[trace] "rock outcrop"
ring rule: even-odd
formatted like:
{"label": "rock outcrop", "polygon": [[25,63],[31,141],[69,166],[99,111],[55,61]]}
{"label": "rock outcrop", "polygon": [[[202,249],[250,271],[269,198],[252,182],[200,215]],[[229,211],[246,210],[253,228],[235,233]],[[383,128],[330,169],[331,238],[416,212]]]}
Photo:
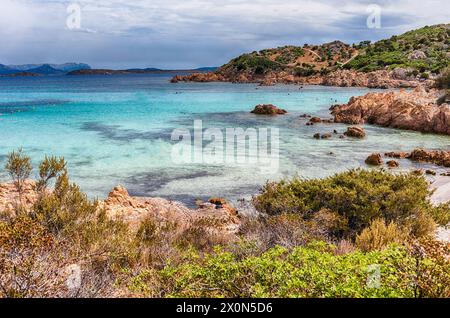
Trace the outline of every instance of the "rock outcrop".
{"label": "rock outcrop", "polygon": [[253,111],[251,111],[251,113],[259,115],[283,115],[287,113],[287,111],[283,109],[281,109],[274,105],[270,104],[262,104],[255,106],[255,107]]}
{"label": "rock outcrop", "polygon": [[397,69],[393,71],[382,70],[367,73],[350,70],[337,70],[328,74],[321,75],[317,74],[309,76],[297,76],[291,72],[283,71],[274,72],[270,71],[262,75],[249,73],[244,71],[237,73],[229,73],[220,71],[213,73],[196,73],[183,76],[177,75],[170,82],[175,83],[182,81],[187,82],[222,82],[245,83],[258,83],[263,86],[269,86],[277,84],[317,85],[346,87],[390,88],[414,88],[423,85],[431,85],[432,81],[421,82],[415,78],[407,75],[407,72],[400,71],[403,69]]}
{"label": "rock outcrop", "polygon": [[[5,211],[14,211],[14,208],[20,203],[19,199],[19,195],[16,187],[14,183],[6,183],[4,184],[0,184],[0,212]],[[29,208],[36,202],[37,198],[37,193],[35,190],[35,182],[30,180],[26,180],[23,186],[23,191],[21,203],[26,207]]]}
{"label": "rock outcrop", "polygon": [[429,151],[422,149],[416,149],[407,157],[410,159],[414,161],[423,162],[427,162],[446,167],[450,167],[450,151],[441,151],[439,150]]}
{"label": "rock outcrop", "polygon": [[334,117],[335,122],[351,124],[374,124],[387,127],[412,130],[431,133],[450,134],[450,104],[443,104],[438,106],[436,102],[439,96],[439,91],[431,89],[428,93],[424,88],[418,88],[412,91],[401,90],[398,92],[376,93],[370,93],[360,97],[352,97],[348,103],[343,105],[336,105],[331,107],[331,112]]}
{"label": "rock outcrop", "polygon": [[218,82],[225,81],[225,78],[221,75],[216,73],[210,72],[208,73],[195,73],[188,75],[183,76],[181,75],[177,75],[171,79],[172,84],[173,83],[184,82]]}
{"label": "rock outcrop", "polygon": [[[240,219],[236,210],[223,199],[200,204],[198,209],[191,209],[180,203],[160,198],[147,198],[131,197],[126,189],[121,186],[116,186],[109,194],[108,198],[103,201],[99,201],[98,206],[99,211],[104,209],[107,216],[113,219],[120,219],[127,223],[132,230],[137,230],[142,221],[151,218],[158,222],[169,223],[179,228],[180,230],[185,229],[193,225],[202,227],[211,233],[232,234],[236,232],[240,224]],[[15,185],[11,183],[0,184],[0,212],[7,211],[14,212],[15,205],[19,202],[19,197]],[[24,192],[22,196],[22,202],[26,208],[31,208],[36,201],[38,197],[34,187],[35,183],[32,181],[26,181],[24,188]]]}
{"label": "rock outcrop", "polygon": [[210,232],[223,233],[228,234],[236,232],[239,226],[240,222],[237,211],[224,201],[220,204],[216,203],[199,204],[199,209],[190,209],[180,203],[160,198],[149,198],[131,197],[125,187],[117,186],[110,193],[108,197],[105,201],[99,203],[99,207],[105,209],[107,215],[114,219],[120,218],[129,224],[132,229],[137,229],[142,221],[150,217],[158,222],[170,223],[182,228],[186,228],[195,224],[200,225]]}
{"label": "rock outcrop", "polygon": [[409,159],[413,161],[422,162],[432,163],[439,166],[450,167],[450,151],[438,150],[434,150],[416,149],[411,152],[391,152],[385,153],[386,157],[402,159]]}

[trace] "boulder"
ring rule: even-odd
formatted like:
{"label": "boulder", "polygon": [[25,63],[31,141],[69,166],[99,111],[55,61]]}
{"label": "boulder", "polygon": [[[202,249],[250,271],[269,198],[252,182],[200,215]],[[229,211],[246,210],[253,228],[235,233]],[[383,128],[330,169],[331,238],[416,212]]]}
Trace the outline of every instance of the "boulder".
{"label": "boulder", "polygon": [[348,127],[346,132],[344,134],[349,137],[358,138],[362,139],[363,138],[366,136],[365,130],[361,127],[357,126],[350,126],[352,127]]}
{"label": "boulder", "polygon": [[321,123],[322,121],[322,119],[318,117],[312,117],[310,120],[310,122],[314,124],[315,123]]}
{"label": "boulder", "polygon": [[373,153],[375,154],[371,154],[365,161],[366,164],[369,165],[375,166],[379,166],[383,164],[383,160],[381,154],[377,153]]}
{"label": "boulder", "polygon": [[274,105],[270,104],[262,104],[255,106],[255,107],[253,111],[251,111],[251,113],[259,115],[283,115],[287,113],[287,111],[283,109],[281,109]]}
{"label": "boulder", "polygon": [[390,168],[398,168],[399,166],[399,165],[398,161],[394,160],[390,160],[386,162],[387,166]]}
{"label": "boulder", "polygon": [[426,53],[420,50],[415,50],[409,54],[408,57],[409,60],[413,60],[426,59],[427,57]]}

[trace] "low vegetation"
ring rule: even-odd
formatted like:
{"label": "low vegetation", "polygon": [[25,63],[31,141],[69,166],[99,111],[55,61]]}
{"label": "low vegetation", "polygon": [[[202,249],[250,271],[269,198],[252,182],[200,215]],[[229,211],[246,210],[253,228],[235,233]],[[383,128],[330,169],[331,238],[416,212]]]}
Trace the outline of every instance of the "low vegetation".
{"label": "low vegetation", "polygon": [[[122,220],[109,218],[98,202],[90,201],[69,178],[64,158],[46,157],[39,167],[39,178],[35,184],[36,201],[30,208],[23,204],[14,211],[0,211],[0,297],[450,297],[450,267],[448,262],[449,246],[435,241],[431,235],[435,225],[448,222],[449,206],[433,207],[428,200],[429,193],[426,181],[421,177],[410,175],[392,175],[386,172],[357,170],[344,173],[322,180],[305,180],[297,179],[267,184],[253,201],[262,215],[256,218],[241,217],[240,231],[234,235],[209,234],[199,222],[186,229],[151,218],[145,219],[137,230],[133,230]],[[25,171],[31,172],[28,157],[22,152],[10,156],[6,167],[14,180]]]}

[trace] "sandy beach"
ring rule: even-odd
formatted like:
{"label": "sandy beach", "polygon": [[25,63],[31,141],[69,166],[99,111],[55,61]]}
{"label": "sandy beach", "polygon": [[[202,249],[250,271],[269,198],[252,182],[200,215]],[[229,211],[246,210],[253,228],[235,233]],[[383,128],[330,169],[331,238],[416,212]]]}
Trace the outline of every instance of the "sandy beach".
{"label": "sandy beach", "polygon": [[[445,176],[441,176],[436,178],[436,180],[430,185],[435,191],[431,199],[433,203],[437,204],[444,203],[450,201],[450,177]],[[447,229],[443,228],[439,228],[436,234],[438,240],[443,241],[450,242],[450,230],[448,227]]]}

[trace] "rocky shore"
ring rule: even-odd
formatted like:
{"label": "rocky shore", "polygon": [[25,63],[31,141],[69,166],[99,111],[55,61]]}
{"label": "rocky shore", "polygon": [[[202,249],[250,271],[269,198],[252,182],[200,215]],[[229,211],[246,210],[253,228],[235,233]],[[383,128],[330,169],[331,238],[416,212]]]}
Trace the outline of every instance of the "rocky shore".
{"label": "rocky shore", "polygon": [[[239,227],[240,221],[237,210],[227,203],[224,199],[218,198],[213,198],[208,202],[198,202],[198,209],[191,209],[178,202],[171,201],[160,198],[150,198],[132,197],[125,188],[121,186],[116,186],[109,194],[107,199],[98,202],[98,211],[104,210],[107,216],[113,219],[118,219],[122,220],[128,224],[132,230],[137,230],[142,222],[149,218],[158,223],[169,224],[175,225],[180,231],[194,225],[199,226],[212,233],[229,234],[235,233]],[[10,211],[12,214],[19,202],[19,197],[15,185],[11,183],[0,184],[0,211]],[[27,181],[24,186],[24,191],[22,197],[22,205],[27,209],[31,208],[36,201],[38,197],[34,187],[35,181]]]}
{"label": "rocky shore", "polygon": [[411,91],[403,90],[394,92],[378,93],[370,93],[360,97],[352,97],[347,104],[339,105],[335,105],[331,107],[331,113],[336,123],[357,124],[373,124],[387,127],[412,130],[429,133],[437,133],[450,135],[450,105],[445,103],[438,106],[437,100],[443,95],[441,91],[433,89],[428,90],[423,87],[419,87]]}
{"label": "rocky shore", "polygon": [[269,72],[263,75],[259,75],[248,72],[243,72],[234,74],[221,73],[220,71],[213,73],[196,73],[184,76],[178,75],[171,79],[171,83],[186,82],[222,82],[245,83],[259,83],[260,85],[269,86],[277,84],[319,85],[329,86],[348,87],[388,88],[413,88],[424,85],[431,85],[431,81],[418,81],[415,77],[408,75],[407,71],[403,69],[396,69],[392,71],[383,70],[366,73],[352,70],[338,70],[328,74],[322,75],[319,74],[311,76],[296,76],[289,72],[284,71],[276,72]]}
{"label": "rocky shore", "polygon": [[415,149],[411,152],[390,152],[385,154],[386,157],[401,159],[409,159],[413,161],[431,163],[440,166],[446,167],[450,167],[450,151],[436,150]]}

